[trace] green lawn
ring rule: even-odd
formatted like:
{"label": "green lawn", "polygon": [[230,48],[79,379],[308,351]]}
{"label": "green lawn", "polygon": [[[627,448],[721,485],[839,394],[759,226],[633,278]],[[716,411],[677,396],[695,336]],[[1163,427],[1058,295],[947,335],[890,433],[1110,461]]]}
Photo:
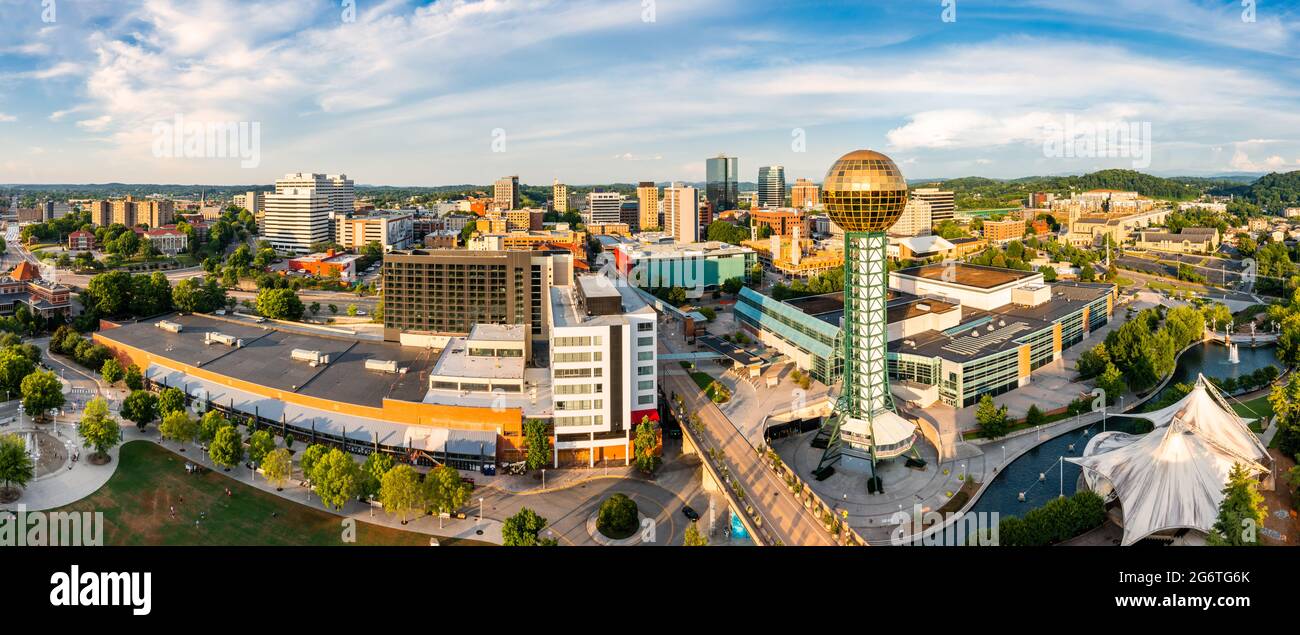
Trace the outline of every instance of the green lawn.
{"label": "green lawn", "polygon": [[[1245,402],[1232,402],[1232,408],[1238,415],[1244,418],[1256,419],[1268,417],[1273,414],[1273,409],[1267,395]],[[1257,432],[1262,431],[1257,422],[1251,422],[1251,428]]]}
{"label": "green lawn", "polygon": [[[217,470],[196,476],[184,472],[185,459],[148,441],[133,441],[121,446],[117,470],[105,485],[94,494],[58,511],[103,511],[105,519],[104,545],[301,545],[324,546],[344,545],[428,546],[428,535],[357,522],[355,543],[342,543],[341,517],[302,505],[235,481]],[[483,543],[440,538],[441,545]],[[170,518],[170,506],[176,507],[176,519]],[[228,486],[234,495],[224,495]]]}

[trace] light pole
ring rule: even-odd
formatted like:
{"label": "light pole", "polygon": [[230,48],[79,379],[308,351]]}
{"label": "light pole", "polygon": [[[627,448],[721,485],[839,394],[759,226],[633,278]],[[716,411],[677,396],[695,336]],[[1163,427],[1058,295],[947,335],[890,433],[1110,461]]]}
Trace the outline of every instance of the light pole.
{"label": "light pole", "polygon": [[545,483],[546,469],[542,467],[541,472],[541,480],[542,490],[546,489]]}
{"label": "light pole", "polygon": [[478,520],[478,524],[481,524],[483,519],[483,512],[484,498],[481,496],[479,500],[480,504],[480,512]]}

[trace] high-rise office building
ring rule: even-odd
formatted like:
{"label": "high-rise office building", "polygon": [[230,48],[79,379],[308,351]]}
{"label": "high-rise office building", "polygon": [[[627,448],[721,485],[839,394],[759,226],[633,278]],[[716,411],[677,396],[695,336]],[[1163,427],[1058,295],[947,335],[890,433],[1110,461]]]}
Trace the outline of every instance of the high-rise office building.
{"label": "high-rise office building", "polygon": [[622,196],[616,192],[590,192],[587,197],[587,210],[585,216],[586,224],[609,224],[622,222],[621,212],[622,208]]}
{"label": "high-rise office building", "polygon": [[330,218],[351,214],[354,210],[355,202],[355,193],[354,182],[344,174],[291,173],[275,181],[275,193],[280,194],[289,189],[313,188],[326,198]]}
{"label": "high-rise office building", "polygon": [[955,193],[951,191],[943,191],[936,188],[918,188],[912,191],[912,197],[922,200],[930,204],[931,210],[931,224],[938,224],[944,221],[953,219],[955,210]]}
{"label": "high-rise office building", "polygon": [[643,181],[638,184],[637,192],[639,207],[639,225],[640,231],[650,231],[659,228],[659,194],[657,186],[654,182]]}
{"label": "high-rise office building", "polygon": [[521,206],[519,187],[519,176],[506,176],[499,179],[495,182],[494,191],[493,204],[496,209],[503,210],[512,210]]}
{"label": "high-rise office building", "polygon": [[808,179],[804,178],[798,178],[791,189],[791,203],[793,207],[803,209],[811,208],[818,205],[820,201],[820,188],[814,183]]}
{"label": "high-rise office building", "polygon": [[553,183],[552,200],[552,209],[556,212],[563,213],[567,213],[569,210],[567,185],[560,183],[556,178]]}
{"label": "high-rise office building", "polygon": [[309,253],[313,244],[333,239],[331,224],[331,205],[329,196],[312,187],[280,188],[277,182],[277,193],[265,196],[264,238],[269,241],[274,249],[295,253]]}
{"label": "high-rise office building", "polygon": [[776,165],[759,167],[757,201],[758,207],[775,208],[784,206],[785,194],[785,175],[783,166]]}
{"label": "high-rise office building", "polygon": [[720,155],[706,160],[706,183],[705,194],[715,213],[730,210],[737,209],[739,197],[738,182],[738,158]]}
{"label": "high-rise office building", "polygon": [[664,224],[664,231],[670,235],[679,243],[686,244],[699,242],[699,203],[697,190],[693,187],[685,186],[679,183],[674,183],[670,186],[665,188],[663,194]]}

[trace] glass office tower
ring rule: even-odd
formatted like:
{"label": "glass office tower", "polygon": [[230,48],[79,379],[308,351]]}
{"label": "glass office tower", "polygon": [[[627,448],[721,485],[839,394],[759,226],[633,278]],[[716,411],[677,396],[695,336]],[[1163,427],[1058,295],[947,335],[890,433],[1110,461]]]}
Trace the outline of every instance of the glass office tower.
{"label": "glass office tower", "polygon": [[738,158],[720,155],[706,160],[706,198],[711,205],[714,213],[738,208]]}

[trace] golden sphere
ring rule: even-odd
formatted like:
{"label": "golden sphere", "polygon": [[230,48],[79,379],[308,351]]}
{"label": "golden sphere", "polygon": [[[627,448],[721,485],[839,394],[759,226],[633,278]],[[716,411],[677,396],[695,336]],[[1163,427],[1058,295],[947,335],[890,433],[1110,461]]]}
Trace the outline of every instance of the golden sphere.
{"label": "golden sphere", "polygon": [[844,155],[835,162],[827,172],[822,189],[822,200],[832,220],[846,232],[866,232],[885,231],[899,219],[908,200],[908,189],[905,179],[892,159],[880,153],[869,150],[857,150]]}

